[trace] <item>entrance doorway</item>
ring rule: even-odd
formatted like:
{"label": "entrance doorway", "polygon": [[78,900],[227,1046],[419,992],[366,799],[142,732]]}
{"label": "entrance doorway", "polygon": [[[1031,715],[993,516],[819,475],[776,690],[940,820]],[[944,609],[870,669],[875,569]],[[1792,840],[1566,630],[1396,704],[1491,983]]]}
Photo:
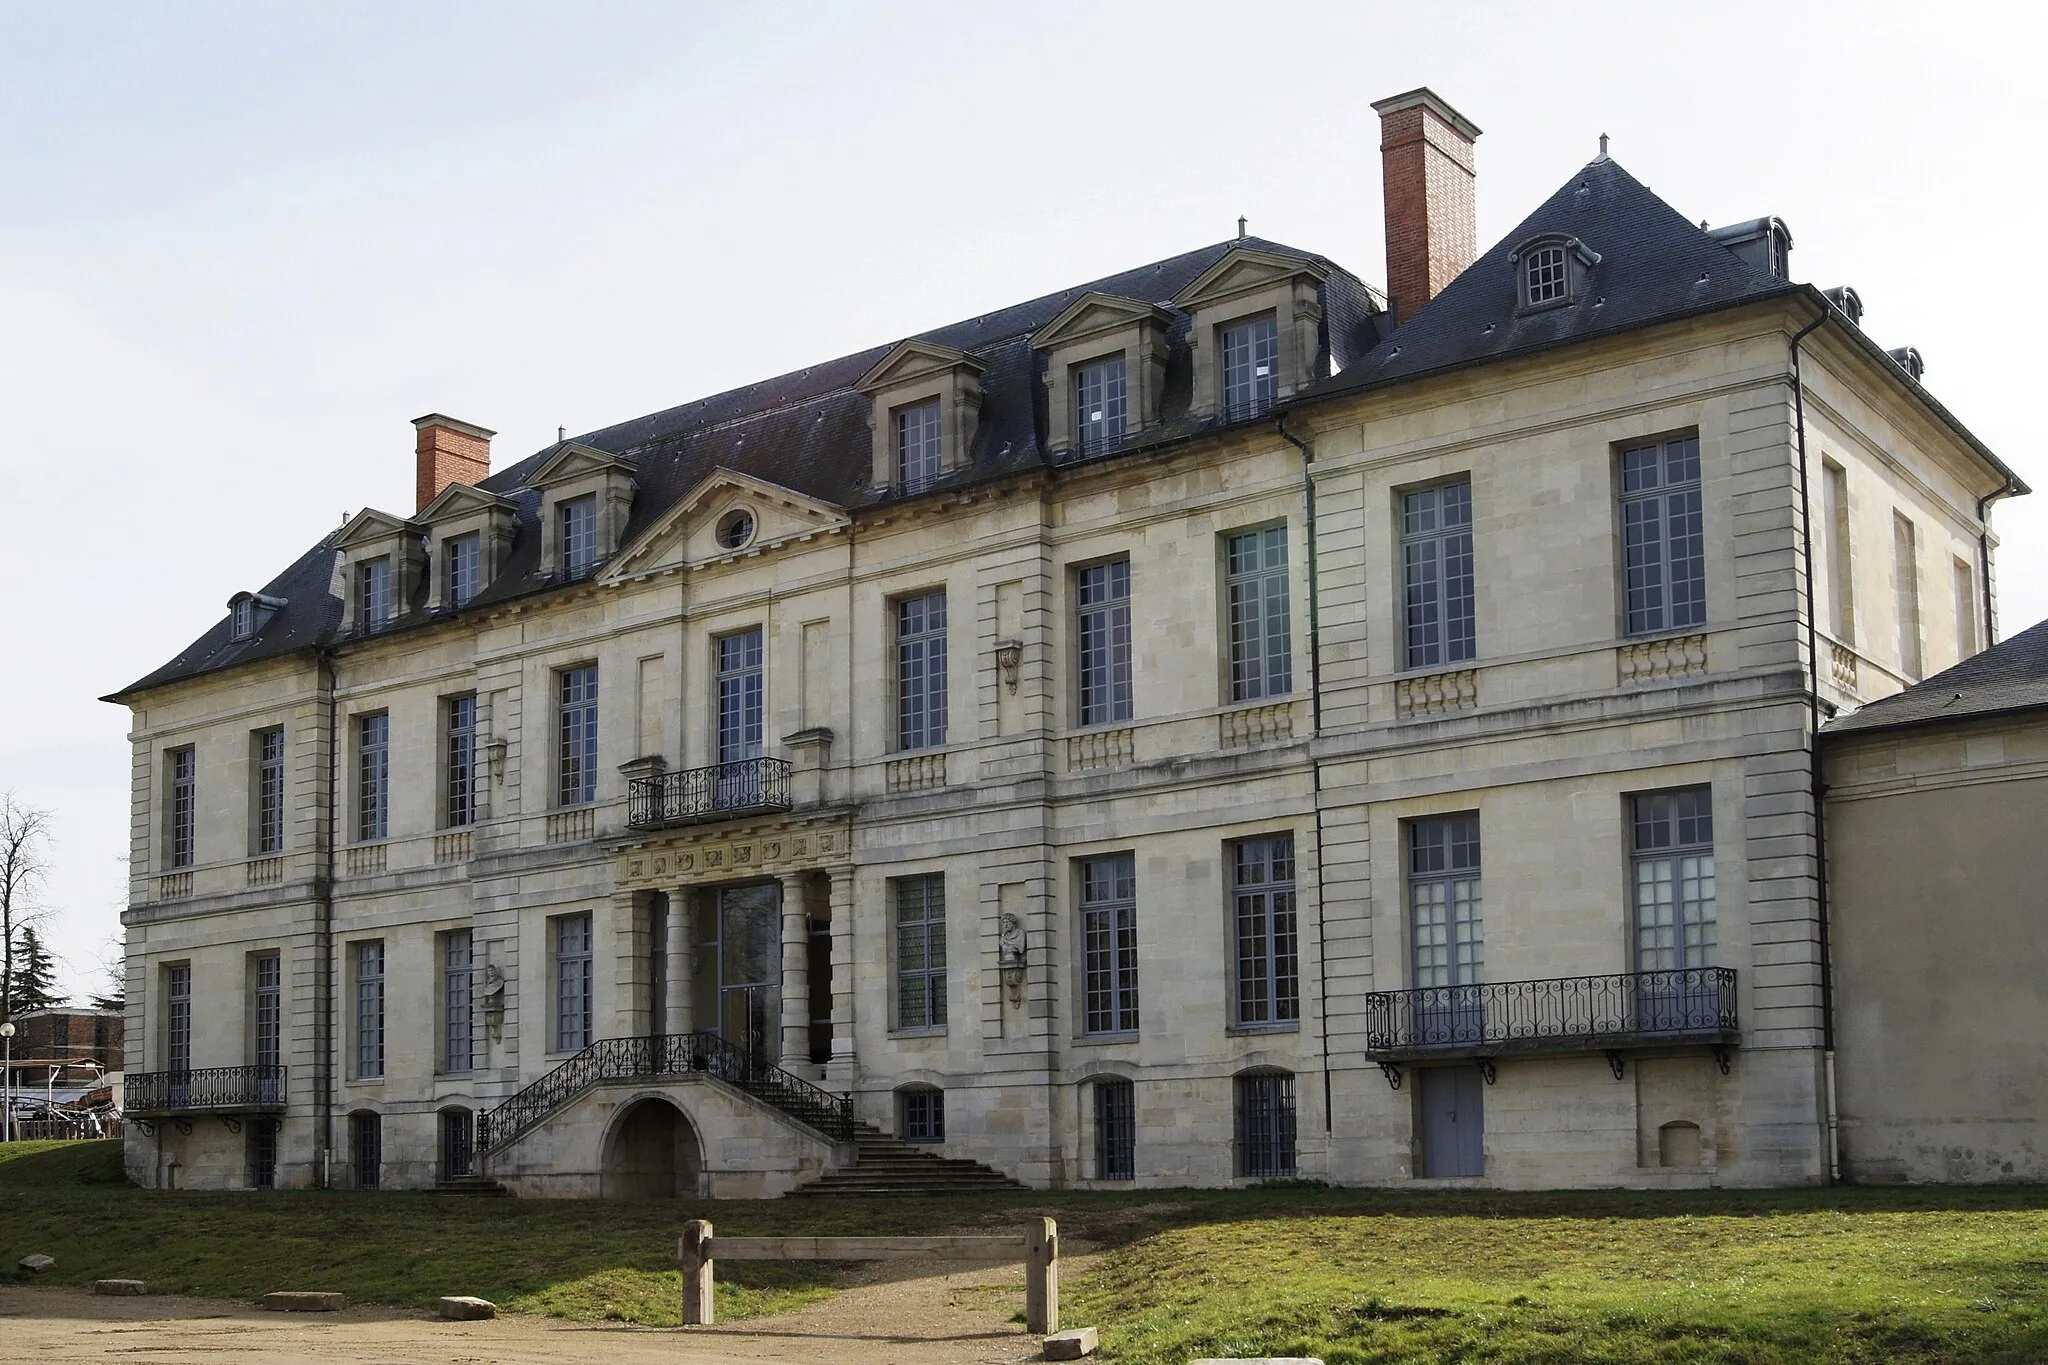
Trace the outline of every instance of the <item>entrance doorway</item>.
{"label": "entrance doorway", "polygon": [[1478,1067],[1464,1066],[1419,1069],[1418,1073],[1419,1150],[1423,1178],[1484,1175],[1483,1138],[1483,1077]]}
{"label": "entrance doorway", "polygon": [[702,1164],[699,1143],[690,1121],[671,1103],[661,1098],[646,1098],[629,1106],[615,1125],[607,1141],[601,1172],[601,1196],[622,1199],[673,1198],[697,1194]]}
{"label": "entrance doorway", "polygon": [[761,1062],[772,1064],[778,1056],[781,1001],[781,886],[776,881],[707,889],[697,918],[701,936],[697,947],[696,1014],[719,1037]]}

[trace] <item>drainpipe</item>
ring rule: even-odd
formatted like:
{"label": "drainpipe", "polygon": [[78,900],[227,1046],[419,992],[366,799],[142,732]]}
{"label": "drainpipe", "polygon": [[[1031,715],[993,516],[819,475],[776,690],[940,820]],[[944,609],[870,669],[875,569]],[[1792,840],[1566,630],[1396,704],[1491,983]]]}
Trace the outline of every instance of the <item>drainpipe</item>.
{"label": "drainpipe", "polygon": [[318,1178],[322,1189],[331,1186],[331,1154],[333,1149],[335,1014],[333,939],[338,757],[338,709],[336,663],[331,650],[322,646],[316,653],[320,690],[324,693],[326,726],[326,770],[321,787],[321,805],[316,831],[321,865],[314,878],[318,964],[316,975],[316,1007],[319,1060],[315,1070],[320,1116],[320,1160]]}
{"label": "drainpipe", "polygon": [[1816,859],[1815,876],[1823,1040],[1823,1106],[1829,1183],[1840,1182],[1839,1125],[1834,1086],[1835,1038],[1824,805],[1826,789],[1820,745],[1820,681],[1812,546],[1810,485],[1803,403],[1803,377],[1800,347],[1805,338],[1828,321],[1829,313],[1825,312],[1795,334],[1790,341],[1803,547],[1807,559],[1804,590],[1809,669],[1808,705],[1810,718],[1809,737],[1810,786]]}
{"label": "drainpipe", "polygon": [[1977,516],[1979,523],[1978,543],[1980,567],[1980,582],[1986,647],[1996,643],[1993,595],[1991,584],[1991,566],[1988,536],[1988,509],[1993,502],[2016,493],[2018,489],[2012,477],[2007,475],[1999,488],[1977,501]]}
{"label": "drainpipe", "polygon": [[1276,431],[1301,453],[1307,586],[1307,644],[1311,714],[1311,732],[1308,752],[1314,808],[1314,853],[1316,870],[1316,937],[1318,952],[1318,1006],[1321,1037],[1322,1067],[1326,1135],[1333,1131],[1332,1083],[1329,1042],[1328,980],[1324,904],[1323,821],[1321,774],[1317,751],[1322,721],[1320,675],[1318,570],[1315,493],[1311,468],[1314,458],[1313,448],[1286,430],[1284,413],[1276,418]]}

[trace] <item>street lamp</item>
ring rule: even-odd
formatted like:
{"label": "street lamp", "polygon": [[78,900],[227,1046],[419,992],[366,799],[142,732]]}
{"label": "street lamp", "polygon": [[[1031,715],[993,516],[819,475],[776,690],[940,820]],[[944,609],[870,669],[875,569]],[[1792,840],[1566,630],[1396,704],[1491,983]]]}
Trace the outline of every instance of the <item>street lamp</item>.
{"label": "street lamp", "polygon": [[11,1020],[0,1023],[0,1142],[11,1141],[12,1096],[11,1091],[11,1040],[16,1032],[16,1025]]}

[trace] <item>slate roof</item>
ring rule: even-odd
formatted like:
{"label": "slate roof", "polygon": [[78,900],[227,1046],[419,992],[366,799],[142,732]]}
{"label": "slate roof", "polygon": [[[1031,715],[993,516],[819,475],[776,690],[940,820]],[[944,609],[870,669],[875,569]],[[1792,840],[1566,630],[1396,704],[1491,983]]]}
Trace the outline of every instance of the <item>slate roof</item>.
{"label": "slate roof", "polygon": [[2048,621],[2043,621],[1904,691],[1872,703],[1823,727],[1822,736],[1831,737],[1983,718],[2017,712],[2048,709]]}
{"label": "slate roof", "polygon": [[[871,488],[870,401],[852,387],[899,342],[893,342],[588,433],[573,439],[636,462],[638,490],[622,544],[629,544],[717,467],[752,475],[836,505],[858,509],[904,496]],[[979,429],[965,467],[934,486],[934,493],[1046,465],[1041,358],[1028,340],[1084,292],[1095,291],[1157,303],[1172,315],[1161,423],[1118,451],[1119,458],[1186,438],[1207,429],[1187,413],[1193,385],[1185,316],[1170,301],[1231,250],[1241,246],[1316,263],[1329,271],[1322,288],[1323,328],[1317,365],[1326,367],[1330,354],[1361,356],[1379,341],[1379,303],[1370,288],[1323,256],[1258,237],[1222,242],[919,334],[919,338],[971,353],[985,365]],[[252,662],[296,653],[336,640],[343,607],[333,585],[336,556],[329,536],[260,589],[287,601],[249,641],[235,642],[227,615],[173,659],[104,700],[120,701],[147,689]],[[507,563],[466,611],[482,609],[559,586],[538,576],[540,491],[524,488],[524,480],[560,447],[551,445],[486,478],[480,486],[517,503],[516,531]],[[409,613],[383,635],[426,624],[424,583]]]}

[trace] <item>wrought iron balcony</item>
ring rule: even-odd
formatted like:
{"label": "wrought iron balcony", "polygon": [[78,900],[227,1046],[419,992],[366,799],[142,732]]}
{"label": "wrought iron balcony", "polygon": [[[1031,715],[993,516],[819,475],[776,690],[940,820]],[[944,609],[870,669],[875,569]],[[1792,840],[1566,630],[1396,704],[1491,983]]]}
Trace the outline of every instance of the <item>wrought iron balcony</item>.
{"label": "wrought iron balcony", "polygon": [[1402,1062],[1467,1058],[1486,1060],[1509,1054],[1607,1053],[1618,1071],[1622,1051],[1687,1044],[1713,1046],[1726,1066],[1725,1049],[1739,1041],[1734,968],[1695,968],[1674,970],[1480,984],[1372,993],[1367,996],[1367,1056],[1384,1067]]}
{"label": "wrought iron balcony", "polygon": [[245,1066],[130,1074],[124,1079],[123,1112],[132,1117],[282,1113],[285,1108],[287,1068],[283,1066]]}
{"label": "wrought iron balcony", "polygon": [[781,759],[757,758],[633,779],[629,785],[628,826],[637,829],[658,829],[790,809],[791,763]]}

